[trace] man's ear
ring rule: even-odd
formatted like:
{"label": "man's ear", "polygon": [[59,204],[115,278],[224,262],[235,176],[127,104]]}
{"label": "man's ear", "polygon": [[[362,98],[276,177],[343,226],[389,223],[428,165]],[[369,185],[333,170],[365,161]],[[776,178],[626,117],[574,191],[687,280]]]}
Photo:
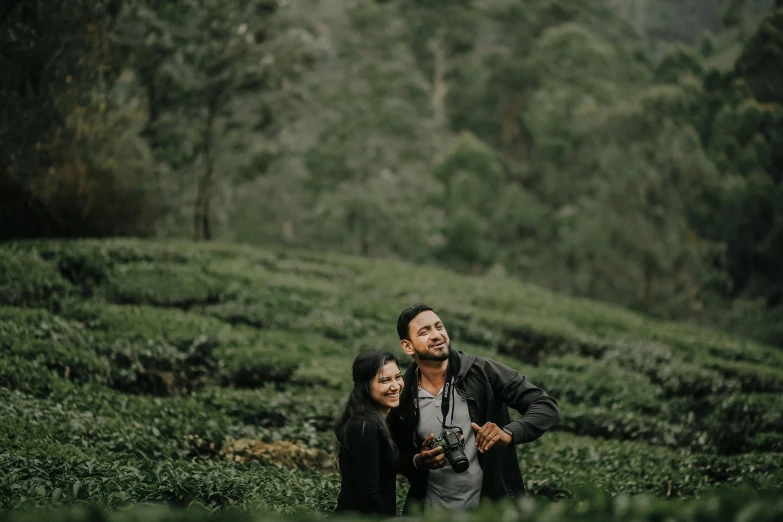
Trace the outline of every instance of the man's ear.
{"label": "man's ear", "polygon": [[412,357],[413,357],[415,351],[412,344],[410,340],[404,339],[400,341],[400,343],[401,347],[404,352]]}

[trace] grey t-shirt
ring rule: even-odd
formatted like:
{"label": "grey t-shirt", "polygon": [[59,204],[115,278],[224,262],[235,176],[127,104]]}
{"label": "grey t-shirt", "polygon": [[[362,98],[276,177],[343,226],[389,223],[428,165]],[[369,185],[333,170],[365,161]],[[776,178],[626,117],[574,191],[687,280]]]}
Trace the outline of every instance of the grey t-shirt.
{"label": "grey t-shirt", "polygon": [[[475,437],[471,424],[467,402],[457,392],[448,397],[451,402],[445,425],[458,426],[462,429],[466,442],[464,452],[469,461],[469,468],[463,473],[455,473],[448,462],[443,468],[429,471],[428,488],[424,504],[425,510],[444,509],[462,509],[478,506],[482,484],[483,473],[477,459],[477,448],[474,443]],[[435,397],[419,386],[418,390],[419,408],[419,415],[418,433],[424,439],[431,433],[438,437],[444,431],[441,425],[442,415],[441,410],[443,387]]]}

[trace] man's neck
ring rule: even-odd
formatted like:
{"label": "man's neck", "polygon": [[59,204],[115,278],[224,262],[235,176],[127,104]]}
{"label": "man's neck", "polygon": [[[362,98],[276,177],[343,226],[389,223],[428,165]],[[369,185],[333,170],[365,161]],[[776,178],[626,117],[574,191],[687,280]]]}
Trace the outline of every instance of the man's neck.
{"label": "man's neck", "polygon": [[420,377],[420,386],[433,395],[436,395],[440,389],[444,386],[445,382],[446,371],[448,366],[448,360],[442,361],[418,361],[418,366]]}

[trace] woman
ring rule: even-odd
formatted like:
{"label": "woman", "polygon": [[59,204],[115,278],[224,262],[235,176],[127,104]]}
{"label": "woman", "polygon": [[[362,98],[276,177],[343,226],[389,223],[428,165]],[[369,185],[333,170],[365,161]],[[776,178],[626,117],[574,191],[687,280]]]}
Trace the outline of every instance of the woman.
{"label": "woman", "polygon": [[354,361],[352,371],[354,387],[347,401],[346,407],[336,424],[335,432],[339,445],[338,463],[342,479],[342,485],[335,511],[342,512],[349,511],[371,514],[395,516],[396,512],[396,477],[399,453],[392,439],[386,419],[390,409],[398,406],[404,384],[397,359],[393,354],[375,348],[359,354]]}

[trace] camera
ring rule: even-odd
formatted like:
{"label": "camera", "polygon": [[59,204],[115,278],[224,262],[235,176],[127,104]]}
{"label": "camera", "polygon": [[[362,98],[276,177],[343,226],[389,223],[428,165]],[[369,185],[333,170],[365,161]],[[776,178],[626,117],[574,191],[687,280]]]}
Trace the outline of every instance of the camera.
{"label": "camera", "polygon": [[446,426],[442,434],[438,437],[431,440],[427,446],[429,450],[440,446],[452,468],[457,473],[462,473],[469,468],[469,462],[464,452],[465,444],[462,429],[458,427]]}

